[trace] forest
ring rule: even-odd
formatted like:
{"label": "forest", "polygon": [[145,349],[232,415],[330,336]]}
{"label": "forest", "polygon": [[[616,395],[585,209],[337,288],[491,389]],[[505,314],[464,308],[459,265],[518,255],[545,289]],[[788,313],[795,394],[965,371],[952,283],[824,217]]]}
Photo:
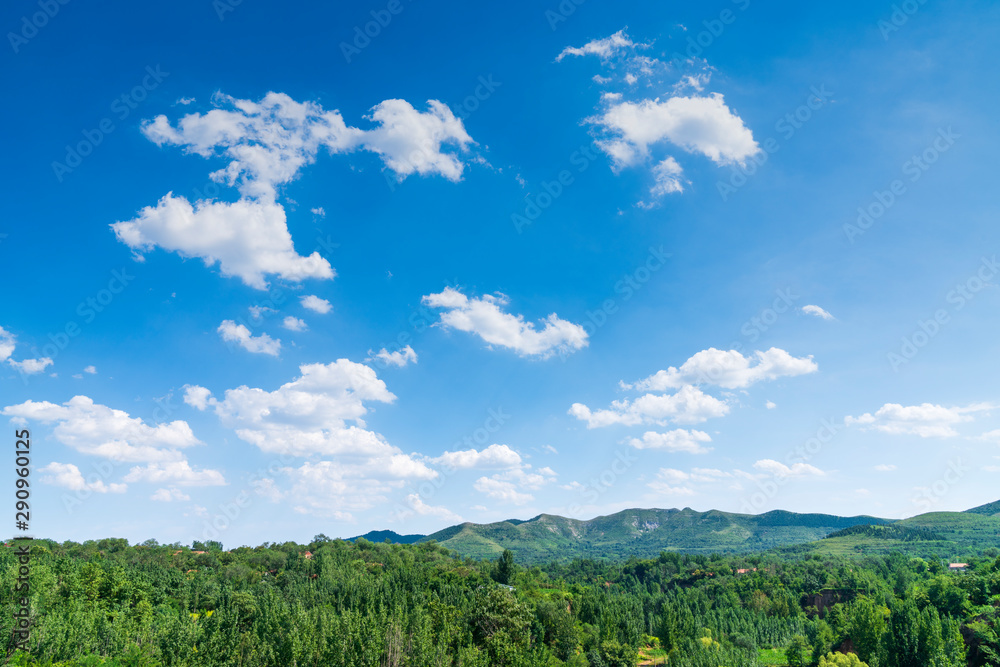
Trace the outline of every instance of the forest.
{"label": "forest", "polygon": [[18,562],[11,548],[2,550],[5,654],[10,664],[22,667],[322,666],[327,667],[630,667],[659,664],[681,667],[790,666],[946,667],[1000,665],[1000,553],[989,548],[956,572],[943,560],[918,558],[898,552],[878,556],[688,555],[664,551],[656,558],[615,562],[586,560],[523,567],[509,550],[494,560],[462,558],[435,543],[403,544],[334,540],[319,534],[310,544],[272,543],[223,551],[221,543],[159,545],[154,539],[134,546],[123,539],[60,543],[36,539],[32,546],[30,611],[31,633],[27,651],[11,651]]}

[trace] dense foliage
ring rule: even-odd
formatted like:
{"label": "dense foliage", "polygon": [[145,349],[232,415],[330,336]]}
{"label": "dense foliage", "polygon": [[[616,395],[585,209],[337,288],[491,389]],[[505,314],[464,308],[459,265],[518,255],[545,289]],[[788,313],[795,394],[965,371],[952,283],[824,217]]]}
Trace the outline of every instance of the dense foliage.
{"label": "dense foliage", "polygon": [[[435,543],[410,545],[332,540],[319,536],[312,544],[267,544],[224,551],[215,542],[190,548],[109,539],[78,544],[36,541],[31,574],[33,626],[29,655],[15,654],[12,664],[84,666],[288,666],[634,667],[642,658],[681,667],[719,667],[767,664],[890,667],[946,667],[1000,665],[1000,560],[996,553],[969,561],[968,572],[949,572],[945,563],[895,554],[872,558],[686,555],[664,551],[658,558],[617,563],[582,560],[525,569],[507,552],[493,562],[458,558]],[[4,641],[10,636],[17,565],[9,549],[0,555]]]}

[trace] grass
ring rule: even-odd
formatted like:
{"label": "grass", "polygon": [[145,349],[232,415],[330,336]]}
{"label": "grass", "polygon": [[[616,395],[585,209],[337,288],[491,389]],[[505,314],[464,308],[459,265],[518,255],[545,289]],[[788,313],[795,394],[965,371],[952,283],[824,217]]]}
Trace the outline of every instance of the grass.
{"label": "grass", "polygon": [[758,649],[758,659],[760,664],[781,667],[787,666],[787,662],[785,656],[784,651],[774,648],[770,648],[766,649]]}

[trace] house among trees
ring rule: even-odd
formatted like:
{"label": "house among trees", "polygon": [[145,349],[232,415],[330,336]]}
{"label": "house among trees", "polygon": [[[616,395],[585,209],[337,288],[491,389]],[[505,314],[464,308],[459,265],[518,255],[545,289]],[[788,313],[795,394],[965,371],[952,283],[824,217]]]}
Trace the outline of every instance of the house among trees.
{"label": "house among trees", "polygon": [[306,551],[305,553],[304,551],[303,557],[306,559],[310,559],[310,561],[313,557],[313,555],[310,551]]}
{"label": "house among trees", "polygon": [[965,572],[968,567],[968,563],[949,563],[949,571],[956,572]]}

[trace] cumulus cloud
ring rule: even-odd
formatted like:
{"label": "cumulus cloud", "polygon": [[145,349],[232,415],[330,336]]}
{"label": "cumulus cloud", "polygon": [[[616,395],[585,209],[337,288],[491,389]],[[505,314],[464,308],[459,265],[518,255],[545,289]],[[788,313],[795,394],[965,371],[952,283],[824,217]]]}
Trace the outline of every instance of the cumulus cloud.
{"label": "cumulus cloud", "polygon": [[16,337],[10,332],[0,326],[0,362],[5,362],[26,376],[43,372],[47,367],[53,364],[53,359],[46,357],[35,359],[25,359],[18,361],[11,358],[16,348]]}
{"label": "cumulus cloud", "polygon": [[679,470],[665,468],[659,470],[655,479],[646,485],[658,495],[673,496],[688,496],[695,495],[694,489],[689,486],[680,486],[685,482],[689,481],[691,477],[689,474]]}
{"label": "cumulus cloud", "polygon": [[218,486],[226,484],[224,477],[219,471],[209,469],[197,470],[193,469],[187,460],[151,463],[144,467],[138,466],[131,468],[124,478],[125,482],[148,482],[158,484],[173,483],[185,486]]}
{"label": "cumulus cloud", "polygon": [[822,308],[816,305],[805,305],[801,309],[804,313],[818,317],[825,320],[831,320],[836,319],[831,314]]}
{"label": "cumulus cloud", "polygon": [[316,363],[299,366],[300,376],[272,391],[244,386],[227,390],[221,399],[215,398],[208,389],[196,386],[185,387],[185,402],[199,409],[212,409],[224,426],[232,428],[240,439],[268,453],[309,459],[298,468],[287,467],[282,470],[291,485],[286,496],[295,499],[295,511],[348,520],[353,512],[375,506],[385,501],[389,492],[401,488],[404,480],[430,480],[439,475],[418,457],[404,453],[378,433],[368,429],[364,420],[371,402],[392,403],[396,399],[371,367],[345,359],[327,364]]}
{"label": "cumulus cloud", "polygon": [[[386,366],[404,367],[409,363],[417,363],[418,358],[417,354],[409,344],[402,349],[392,352],[388,352],[386,348],[382,348],[379,352],[370,357],[368,361],[377,361]],[[372,355],[371,349],[368,354]]]}
{"label": "cumulus cloud", "polygon": [[530,465],[524,464],[519,467],[509,469],[489,476],[480,477],[473,485],[474,489],[500,502],[522,505],[534,500],[534,496],[530,493],[556,481],[556,474],[551,468],[545,467],[533,471]]}
{"label": "cumulus cloud", "polygon": [[660,433],[648,431],[640,438],[630,438],[625,442],[636,449],[654,449],[675,452],[686,452],[696,454],[706,453],[712,450],[703,444],[711,442],[711,438],[706,432],[695,430],[676,429],[671,431]]}
{"label": "cumulus cloud", "polygon": [[697,387],[686,385],[674,394],[646,394],[634,400],[613,401],[610,408],[593,411],[585,405],[575,402],[569,410],[569,414],[586,423],[588,428],[597,428],[615,424],[632,425],[647,423],[664,424],[670,422],[681,424],[690,424],[699,423],[711,418],[725,416],[729,411],[729,406],[722,401],[706,394]]}
{"label": "cumulus cloud", "polygon": [[335,273],[328,261],[317,252],[302,257],[296,252],[287,226],[284,208],[275,201],[244,199],[234,202],[199,200],[193,204],[185,198],[168,193],[154,206],[144,207],[134,219],[111,224],[117,239],[130,247],[139,257],[156,247],[190,258],[200,258],[208,268],[218,263],[223,276],[240,278],[247,286],[263,290],[269,286],[265,276],[274,275],[291,282],[300,282],[306,279],[333,279]]}
{"label": "cumulus cloud", "polygon": [[331,302],[314,295],[307,295],[300,297],[301,305],[305,308],[320,314],[328,314],[332,308]]}
{"label": "cumulus cloud", "polygon": [[96,367],[92,365],[91,365],[84,368],[82,372],[89,374],[96,374],[97,372]]}
{"label": "cumulus cloud", "polygon": [[985,403],[974,404],[969,406],[948,408],[935,404],[925,403],[915,406],[904,406],[899,404],[887,403],[873,413],[866,413],[857,417],[849,416],[845,417],[845,424],[849,426],[857,426],[865,430],[872,430],[895,435],[916,435],[922,437],[955,437],[960,434],[953,428],[962,423],[974,421],[974,414],[989,411],[995,406]]}
{"label": "cumulus cloud", "polygon": [[128,485],[116,483],[106,484],[99,479],[90,482],[86,481],[82,473],[76,465],[53,462],[43,467],[39,471],[42,475],[42,482],[74,491],[87,491],[99,493],[124,493]]}
{"label": "cumulus cloud", "polygon": [[683,186],[681,179],[683,171],[679,163],[672,157],[667,157],[653,168],[653,174],[655,183],[650,192],[653,196],[658,197],[672,193],[679,193],[683,192]]}
{"label": "cumulus cloud", "polygon": [[231,320],[224,320],[216,330],[223,340],[237,345],[249,352],[277,356],[281,348],[281,340],[272,339],[267,333],[254,337],[246,326]]}
{"label": "cumulus cloud", "polygon": [[284,318],[282,325],[285,329],[298,332],[304,331],[308,328],[305,322],[301,319],[290,316]]}
{"label": "cumulus cloud", "polygon": [[665,100],[648,99],[637,102],[625,101],[613,104],[602,113],[588,120],[608,135],[596,144],[611,158],[618,169],[636,164],[648,158],[651,145],[666,141],[688,152],[704,155],[719,166],[741,165],[761,149],[744,123],[725,103],[722,94],[713,93],[706,96],[672,97]]}
{"label": "cumulus cloud", "polygon": [[566,47],[556,58],[557,62],[569,55],[574,56],[596,55],[602,59],[606,59],[618,53],[635,48],[647,48],[648,44],[635,44],[623,29],[605,38],[592,40],[581,47]]}
{"label": "cumulus cloud", "polygon": [[18,423],[39,422],[49,424],[54,423],[53,436],[57,441],[82,453],[122,462],[173,462],[183,460],[181,449],[202,444],[194,435],[188,423],[180,420],[151,426],[125,412],[95,403],[87,396],[76,396],[61,405],[45,402],[28,401],[3,408],[2,413]]}
{"label": "cumulus cloud", "polygon": [[193,203],[169,193],[154,207],[144,207],[135,218],[110,225],[120,241],[132,248],[138,258],[157,247],[188,257],[201,258],[208,267],[218,263],[223,275],[237,277],[253,288],[266,289],[270,274],[295,283],[307,279],[332,279],[335,274],[329,263],[316,252],[304,257],[295,251],[283,208],[277,201],[279,188],[295,179],[304,167],[314,162],[321,149],[335,154],[363,150],[375,152],[400,180],[412,174],[440,175],[455,182],[461,178],[464,164],[454,153],[445,151],[446,145],[463,151],[473,142],[459,119],[442,103],[430,99],[427,111],[421,112],[404,100],[390,99],[377,104],[366,118],[374,125],[368,130],[348,126],[338,111],[325,110],[315,102],[297,102],[287,95],[272,92],[256,103],[220,94],[213,99],[216,108],[206,113],[190,113],[173,124],[162,114],[142,125],[143,134],[158,146],[172,145],[205,158],[226,158],[226,166],[209,174],[213,180],[236,188],[242,197],[236,202],[200,200]]}
{"label": "cumulus cloud", "polygon": [[789,466],[773,459],[764,459],[756,461],[753,465],[754,468],[760,470],[765,474],[777,477],[798,477],[810,475],[817,476],[821,476],[825,474],[823,471],[809,464],[801,462],[797,462]]}
{"label": "cumulus cloud", "polygon": [[9,364],[20,372],[26,375],[31,375],[41,373],[49,366],[53,364],[53,359],[46,357],[35,359],[25,359],[21,361],[16,361],[12,359],[7,360]]}
{"label": "cumulus cloud", "polygon": [[479,451],[475,449],[463,450],[452,452],[447,451],[432,461],[437,464],[456,469],[487,468],[499,468],[503,469],[520,467],[522,462],[521,456],[507,445],[494,444]]}
{"label": "cumulus cloud", "polygon": [[432,506],[425,503],[419,494],[414,493],[407,496],[405,501],[407,506],[420,516],[432,516],[448,522],[458,523],[462,521],[462,517],[443,506]]}
{"label": "cumulus cloud", "polygon": [[746,357],[736,350],[725,351],[710,348],[695,354],[678,368],[670,367],[634,384],[621,383],[624,388],[650,391],[662,391],[681,387],[690,384],[707,384],[729,389],[744,388],[760,381],[801,375],[815,372],[819,369],[811,356],[798,358],[779,348],[771,348],[765,352],[757,351]]}
{"label": "cumulus cloud", "polygon": [[510,302],[504,294],[486,295],[480,298],[470,298],[453,288],[448,287],[440,293],[424,296],[422,300],[425,305],[445,310],[441,315],[441,322],[443,326],[475,334],[491,345],[496,345],[513,350],[523,356],[549,357],[555,353],[570,353],[588,345],[588,335],[582,326],[560,319],[554,312],[544,319],[540,329],[530,322],[526,322],[523,316],[505,312],[502,307]]}
{"label": "cumulus cloud", "polygon": [[175,487],[157,489],[150,497],[151,500],[163,502],[186,501],[190,500],[190,496],[182,492]]}

